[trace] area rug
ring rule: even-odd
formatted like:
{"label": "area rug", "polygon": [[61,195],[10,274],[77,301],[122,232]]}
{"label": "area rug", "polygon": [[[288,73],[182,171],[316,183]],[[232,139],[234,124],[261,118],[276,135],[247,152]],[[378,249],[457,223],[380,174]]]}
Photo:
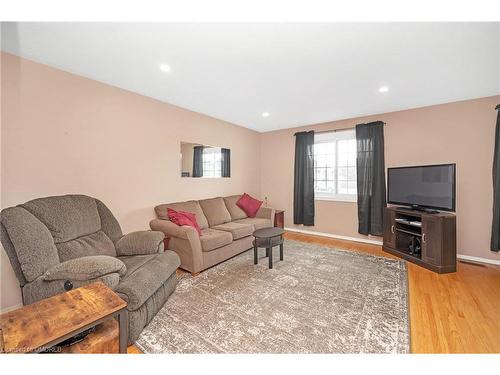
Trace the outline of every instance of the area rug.
{"label": "area rug", "polygon": [[144,353],[409,353],[409,336],[407,296],[407,269],[403,261],[286,240],[284,261],[279,261],[279,248],[274,249],[274,268],[269,270],[264,248],[260,250],[259,265],[253,265],[253,250],[249,251],[206,271],[195,277],[188,276],[181,279],[176,290],[156,316],[142,333],[136,344]]}

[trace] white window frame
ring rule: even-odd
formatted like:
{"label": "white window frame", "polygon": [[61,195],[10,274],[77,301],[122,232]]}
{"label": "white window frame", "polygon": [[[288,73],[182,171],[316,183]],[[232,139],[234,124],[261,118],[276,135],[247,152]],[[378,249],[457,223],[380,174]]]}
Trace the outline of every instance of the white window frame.
{"label": "white window frame", "polygon": [[[325,143],[336,142],[340,140],[352,139],[356,140],[354,128],[348,130],[336,131],[320,133],[315,133],[315,145],[321,143]],[[315,200],[322,201],[356,202],[357,202],[357,194],[341,194],[333,193],[317,192],[315,189]],[[336,147],[335,168],[336,182],[338,185],[338,147]],[[314,176],[316,179],[316,170],[314,171]],[[315,165],[314,169],[316,169],[316,165]]]}
{"label": "white window frame", "polygon": [[[219,162],[219,168],[217,168],[216,154],[219,154],[221,158],[221,152],[222,154],[221,148],[215,147],[205,147],[203,150],[202,159],[202,163],[203,171],[202,178],[221,178],[222,176],[222,165],[220,159]],[[207,157],[213,158],[213,171],[214,171],[213,175],[207,175],[207,171],[205,168],[206,161],[205,161]]]}

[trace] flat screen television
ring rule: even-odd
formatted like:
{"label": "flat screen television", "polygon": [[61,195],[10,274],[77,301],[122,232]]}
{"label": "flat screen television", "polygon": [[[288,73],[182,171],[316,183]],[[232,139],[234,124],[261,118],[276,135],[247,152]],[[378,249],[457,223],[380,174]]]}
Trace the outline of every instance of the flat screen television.
{"label": "flat screen television", "polygon": [[388,203],[407,206],[417,209],[432,209],[448,211],[455,211],[455,176],[456,164],[442,164],[440,165],[433,165],[402,167],[388,168]]}

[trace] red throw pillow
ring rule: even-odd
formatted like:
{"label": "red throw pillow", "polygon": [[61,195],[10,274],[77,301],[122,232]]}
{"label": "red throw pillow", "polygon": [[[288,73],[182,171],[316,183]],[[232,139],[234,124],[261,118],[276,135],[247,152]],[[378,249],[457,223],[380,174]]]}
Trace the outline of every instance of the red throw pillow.
{"label": "red throw pillow", "polygon": [[167,207],[167,215],[170,221],[179,226],[190,226],[196,229],[199,235],[201,235],[201,230],[198,224],[196,219],[196,215],[192,213],[183,211],[177,211]]}
{"label": "red throw pillow", "polygon": [[263,201],[258,200],[245,193],[244,193],[240,199],[236,202],[236,205],[242,209],[247,215],[248,217],[253,218],[255,217],[263,202]]}

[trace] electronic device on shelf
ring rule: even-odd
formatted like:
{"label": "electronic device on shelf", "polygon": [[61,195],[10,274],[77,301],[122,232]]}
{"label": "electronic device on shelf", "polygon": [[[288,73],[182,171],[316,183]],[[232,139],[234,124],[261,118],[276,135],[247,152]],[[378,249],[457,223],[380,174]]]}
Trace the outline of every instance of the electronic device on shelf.
{"label": "electronic device on shelf", "polygon": [[435,165],[400,167],[388,168],[388,182],[387,186],[388,194],[388,203],[406,206],[400,208],[403,209],[421,211],[428,213],[439,213],[437,210],[448,211],[455,211],[455,199],[456,164],[441,164]]}
{"label": "electronic device on shelf", "polygon": [[93,326],[71,337],[60,343],[55,346],[49,347],[39,353],[58,353],[60,352],[60,348],[71,346],[78,343],[82,341],[90,334],[95,332],[96,330],[96,326]]}
{"label": "electronic device on shelf", "polygon": [[408,248],[411,255],[419,256],[421,253],[421,241],[419,237],[415,236],[412,236]]}
{"label": "electronic device on shelf", "polygon": [[421,227],[422,225],[421,221],[406,219],[408,218],[397,218],[395,219],[396,223],[417,227]]}
{"label": "electronic device on shelf", "polygon": [[402,218],[396,218],[395,221],[399,223],[408,224],[410,223],[410,221],[406,219]]}

